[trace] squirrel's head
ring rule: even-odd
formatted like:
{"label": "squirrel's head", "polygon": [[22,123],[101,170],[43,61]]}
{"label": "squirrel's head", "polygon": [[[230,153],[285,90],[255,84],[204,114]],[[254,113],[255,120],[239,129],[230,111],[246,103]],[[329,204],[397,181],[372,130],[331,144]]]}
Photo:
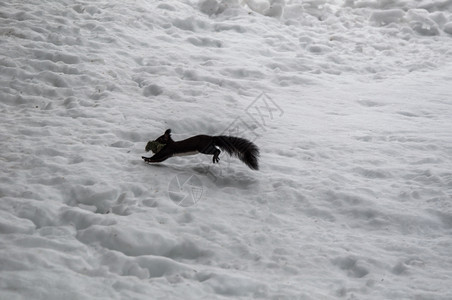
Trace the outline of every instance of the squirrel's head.
{"label": "squirrel's head", "polygon": [[171,137],[171,129],[167,129],[164,134],[155,140],[157,142],[161,144],[167,144],[173,141]]}

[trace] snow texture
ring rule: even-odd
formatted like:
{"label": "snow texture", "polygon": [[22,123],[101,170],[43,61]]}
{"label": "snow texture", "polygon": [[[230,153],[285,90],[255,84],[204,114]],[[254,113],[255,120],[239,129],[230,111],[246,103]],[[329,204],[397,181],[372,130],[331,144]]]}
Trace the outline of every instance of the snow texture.
{"label": "snow texture", "polygon": [[[33,0],[0,2],[0,299],[324,299],[452,299],[452,0],[303,0],[224,0],[106,1]],[[237,159],[222,155],[220,163],[213,165],[210,156],[201,155],[172,158],[160,164],[148,165],[141,160],[147,142],[156,138],[171,127],[175,141],[199,134],[232,134],[250,139],[261,148],[260,171],[251,171]]]}

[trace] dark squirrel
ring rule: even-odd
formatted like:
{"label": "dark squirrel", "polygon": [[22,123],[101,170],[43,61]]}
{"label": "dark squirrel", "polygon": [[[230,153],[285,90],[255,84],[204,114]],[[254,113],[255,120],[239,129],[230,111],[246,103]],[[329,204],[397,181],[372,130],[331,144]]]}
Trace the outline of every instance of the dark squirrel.
{"label": "dark squirrel", "polygon": [[[162,145],[152,157],[142,157],[145,162],[152,163],[161,162],[171,157],[189,155],[200,153],[208,155],[213,155],[213,163],[218,163],[221,150],[226,151],[229,155],[238,157],[243,162],[250,168],[257,171],[259,168],[258,164],[259,148],[253,143],[243,138],[230,136],[219,136],[197,135],[181,141],[174,141],[171,137],[171,129],[167,129],[164,134],[154,141]],[[146,147],[146,151],[150,151],[150,141]]]}

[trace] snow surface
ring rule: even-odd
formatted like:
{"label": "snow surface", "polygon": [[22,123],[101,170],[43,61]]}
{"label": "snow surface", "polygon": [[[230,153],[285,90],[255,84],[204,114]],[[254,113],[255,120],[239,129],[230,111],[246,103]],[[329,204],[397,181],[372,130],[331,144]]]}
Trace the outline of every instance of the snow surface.
{"label": "snow surface", "polygon": [[[391,0],[221,1],[215,0],[109,1],[30,0],[0,2],[0,299],[452,299],[452,5],[452,0]],[[170,127],[176,140],[199,134],[236,133],[254,141],[261,149],[260,171],[251,171],[238,160],[223,156],[219,165],[211,165],[211,157],[201,155],[169,159],[160,165],[148,165],[141,160],[146,142],[157,137]]]}

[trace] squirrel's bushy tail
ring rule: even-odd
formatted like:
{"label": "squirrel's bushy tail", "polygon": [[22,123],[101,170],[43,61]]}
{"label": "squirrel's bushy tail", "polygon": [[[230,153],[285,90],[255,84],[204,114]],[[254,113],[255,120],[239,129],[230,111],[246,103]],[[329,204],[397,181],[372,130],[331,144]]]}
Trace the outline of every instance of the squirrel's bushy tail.
{"label": "squirrel's bushy tail", "polygon": [[229,155],[238,157],[242,161],[249,167],[254,170],[259,170],[258,162],[259,152],[259,148],[253,143],[243,138],[228,136],[214,136],[214,144],[220,148],[228,153]]}

